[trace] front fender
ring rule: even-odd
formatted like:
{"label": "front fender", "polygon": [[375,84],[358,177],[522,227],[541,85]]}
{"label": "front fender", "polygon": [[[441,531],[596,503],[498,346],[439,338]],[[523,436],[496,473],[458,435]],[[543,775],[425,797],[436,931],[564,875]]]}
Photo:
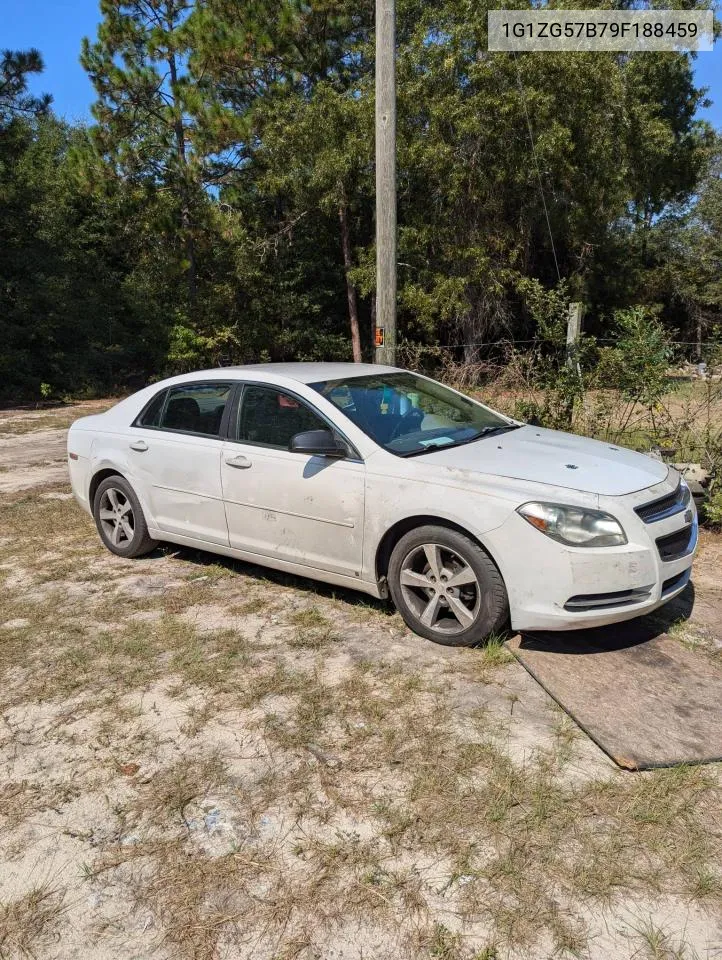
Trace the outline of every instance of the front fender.
{"label": "front fender", "polygon": [[377,577],[377,555],[386,535],[400,523],[418,519],[419,524],[441,521],[448,523],[466,532],[486,549],[505,578],[504,562],[488,544],[486,535],[504,524],[514,510],[516,502],[498,495],[471,492],[415,480],[367,475],[363,571],[365,579],[375,581]]}

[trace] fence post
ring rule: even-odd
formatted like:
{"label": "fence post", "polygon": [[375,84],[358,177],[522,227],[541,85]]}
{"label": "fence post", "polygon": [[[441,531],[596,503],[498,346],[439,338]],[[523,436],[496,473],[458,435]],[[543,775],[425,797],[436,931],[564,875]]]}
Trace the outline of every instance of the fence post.
{"label": "fence post", "polygon": [[568,318],[566,348],[566,363],[569,368],[575,368],[579,376],[581,376],[581,371],[579,361],[579,342],[581,331],[583,308],[582,302],[570,302],[568,310]]}

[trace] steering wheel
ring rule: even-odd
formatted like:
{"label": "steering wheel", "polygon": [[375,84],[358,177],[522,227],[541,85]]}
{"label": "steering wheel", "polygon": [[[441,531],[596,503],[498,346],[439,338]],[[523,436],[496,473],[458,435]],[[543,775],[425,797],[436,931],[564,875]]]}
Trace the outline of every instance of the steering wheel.
{"label": "steering wheel", "polygon": [[420,425],[425,416],[424,412],[420,409],[416,407],[411,407],[400,418],[391,434],[390,442],[403,435],[411,432]]}

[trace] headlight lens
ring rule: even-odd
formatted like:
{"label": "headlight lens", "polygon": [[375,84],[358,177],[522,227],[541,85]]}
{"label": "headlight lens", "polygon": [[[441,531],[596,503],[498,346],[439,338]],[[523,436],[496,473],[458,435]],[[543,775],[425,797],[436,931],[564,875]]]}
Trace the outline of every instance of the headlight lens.
{"label": "headlight lens", "polygon": [[518,508],[517,512],[534,527],[553,539],[566,545],[577,547],[602,547],[623,545],[627,543],[627,538],[619,522],[608,513],[563,505],[539,502],[530,502]]}
{"label": "headlight lens", "polygon": [[685,507],[689,505],[691,498],[691,492],[684,478],[680,478],[680,484],[682,491],[682,502]]}

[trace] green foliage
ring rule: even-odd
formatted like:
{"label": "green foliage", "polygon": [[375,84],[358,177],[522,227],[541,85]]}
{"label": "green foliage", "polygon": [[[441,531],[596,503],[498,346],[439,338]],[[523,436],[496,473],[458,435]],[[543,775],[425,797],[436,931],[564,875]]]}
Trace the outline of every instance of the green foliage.
{"label": "green foliage", "polygon": [[614,317],[616,340],[613,347],[601,351],[596,375],[600,383],[618,390],[626,400],[636,402],[649,409],[653,409],[663,395],[671,390],[674,384],[667,375],[673,352],[670,333],[654,315],[651,311],[643,307],[633,307],[626,310],[616,311]]}
{"label": "green foliage", "polygon": [[11,138],[0,138],[0,239],[3,251],[0,267],[0,393],[9,399],[38,398],[43,381],[52,385],[55,393],[80,395],[142,380],[163,362],[165,336],[155,291],[139,291],[131,279],[137,267],[139,252],[135,230],[142,214],[125,192],[97,194],[78,191],[70,151],[82,141],[84,135],[49,117],[30,121],[14,121]]}
{"label": "green foliage", "polygon": [[36,48],[25,51],[3,50],[0,54],[0,123],[5,124],[13,118],[38,116],[46,113],[53,99],[47,94],[37,98],[28,93],[28,75],[42,73],[44,66],[40,53]]}
{"label": "green foliage", "polygon": [[716,527],[722,527],[722,488],[717,488],[710,496],[704,508],[705,518],[707,522]]}
{"label": "green foliage", "polygon": [[[568,354],[566,342],[567,307],[564,285],[554,291],[543,291],[531,287],[526,300],[538,326],[539,336],[533,348],[517,359],[523,377],[532,388],[532,393],[516,402],[515,414],[520,418],[557,429],[571,429],[576,410],[592,390],[597,392],[596,406],[599,419],[609,421],[614,416],[616,436],[624,433],[633,417],[641,409],[649,415],[653,423],[661,401],[675,386],[668,374],[673,352],[670,333],[649,308],[636,307],[614,312],[611,346],[600,346],[593,337],[582,335],[573,354]],[[606,408],[611,401],[615,410]]]}
{"label": "green foliage", "polygon": [[[373,123],[374,5],[370,0],[101,0],[98,34],[82,43],[81,59],[97,91],[91,129],[72,129],[43,114],[49,103],[28,97],[26,78],[43,67],[37,51],[5,54],[0,64],[0,316],[2,391],[36,398],[43,381],[61,392],[133,386],[153,376],[229,361],[352,358],[350,331],[358,324],[362,348],[370,355],[375,286]],[[654,409],[663,389],[658,375],[666,348],[655,331],[678,329],[684,340],[708,331],[720,318],[721,217],[719,148],[709,127],[694,117],[704,94],[694,86],[690,55],[569,53],[524,57],[486,52],[488,2],[398,0],[399,335],[442,365],[461,360],[475,370],[501,340],[532,342],[518,373],[539,388],[523,412],[553,426],[569,426],[601,369],[618,383],[629,403]],[[586,335],[571,365],[566,362],[566,320],[569,301],[584,301]],[[599,350],[615,323],[621,327],[614,345]],[[645,311],[611,317],[631,304],[644,304]]]}

